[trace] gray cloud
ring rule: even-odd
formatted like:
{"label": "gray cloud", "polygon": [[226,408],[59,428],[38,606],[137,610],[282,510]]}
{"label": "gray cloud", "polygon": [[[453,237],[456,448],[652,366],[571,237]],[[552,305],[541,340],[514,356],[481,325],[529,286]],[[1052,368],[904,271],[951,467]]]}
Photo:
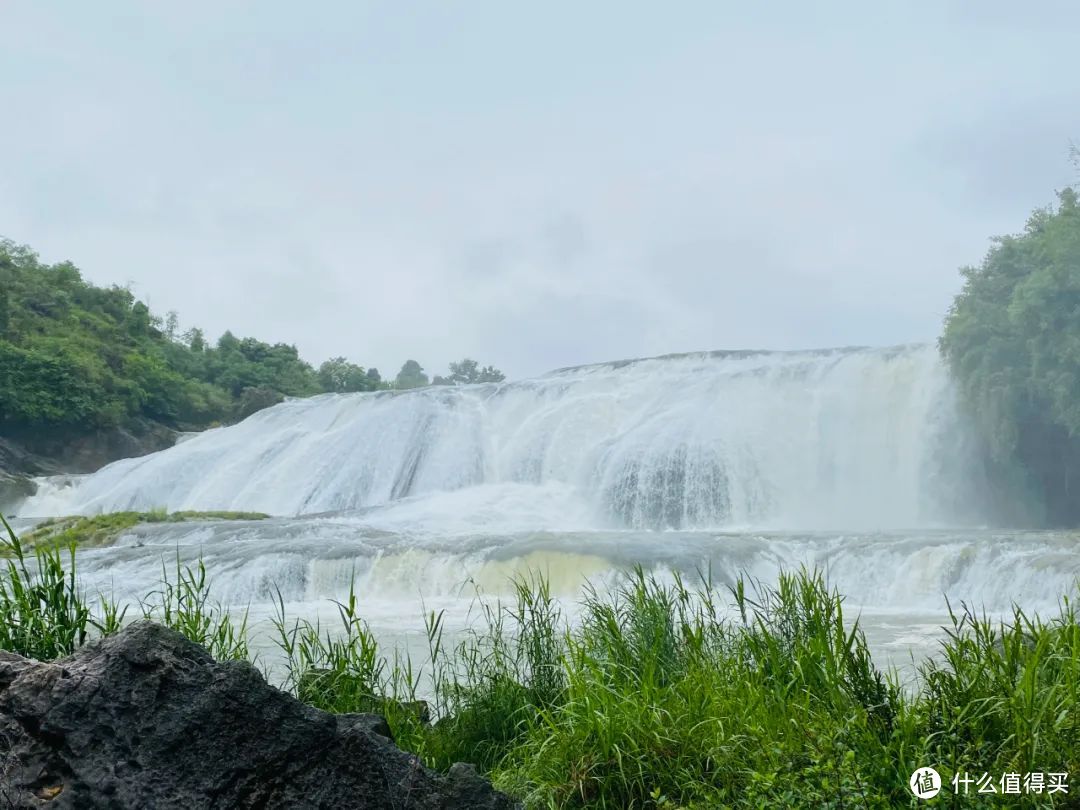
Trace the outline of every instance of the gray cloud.
{"label": "gray cloud", "polygon": [[307,10],[288,3],[148,5],[15,2],[0,10],[6,45],[0,56],[0,95],[7,119],[0,131],[0,233],[35,246],[47,261],[71,258],[99,283],[132,282],[157,310],[178,309],[185,324],[293,342],[314,362],[338,353],[389,371],[411,356],[436,372],[466,353],[518,376],[590,361],[695,349],[876,344],[933,339],[958,283],[957,266],[979,260],[992,234],[1019,229],[1030,210],[1075,176],[1064,150],[1080,133],[1080,89],[1072,59],[1080,10],[1070,4],[914,3],[876,8],[860,3],[739,8],[718,4],[470,4],[466,6],[328,3]]}

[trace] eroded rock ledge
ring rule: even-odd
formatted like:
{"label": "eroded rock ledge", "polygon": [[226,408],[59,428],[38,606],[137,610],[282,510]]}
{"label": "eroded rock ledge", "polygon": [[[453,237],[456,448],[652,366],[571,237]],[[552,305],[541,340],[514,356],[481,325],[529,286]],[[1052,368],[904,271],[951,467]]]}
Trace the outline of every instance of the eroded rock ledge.
{"label": "eroded rock ledge", "polygon": [[203,648],[158,625],[139,621],[115,636],[89,645],[65,660],[44,664],[0,651],[0,808],[236,808],[394,808],[508,810],[514,805],[466,766],[455,766],[446,777],[423,768],[414,757],[393,745],[383,719],[372,715],[334,716],[308,707],[267,684],[255,667],[243,662],[216,663]]}

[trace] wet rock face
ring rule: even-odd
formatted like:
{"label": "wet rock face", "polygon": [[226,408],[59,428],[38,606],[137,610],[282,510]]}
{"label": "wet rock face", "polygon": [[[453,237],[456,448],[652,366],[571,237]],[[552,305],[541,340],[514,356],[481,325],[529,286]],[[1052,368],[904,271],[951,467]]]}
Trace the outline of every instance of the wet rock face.
{"label": "wet rock face", "polygon": [[142,456],[174,446],[178,435],[176,431],[161,424],[145,418],[130,419],[123,427],[93,429],[59,428],[24,430],[15,435],[0,439],[0,470],[27,475],[48,475],[60,473],[90,473],[118,459]]}
{"label": "wet rock face", "polygon": [[7,510],[12,506],[19,503],[24,499],[33,495],[37,489],[36,484],[29,478],[19,475],[13,475],[0,471],[0,510]]}
{"label": "wet rock face", "polygon": [[494,790],[469,767],[455,766],[447,776],[432,773],[391,742],[384,720],[371,714],[334,716],[306,706],[267,684],[255,668],[244,662],[215,663],[201,647],[158,625],[140,621],[113,637],[91,644],[66,659],[46,664],[0,652],[0,807],[96,808],[346,808],[510,810],[514,803]]}

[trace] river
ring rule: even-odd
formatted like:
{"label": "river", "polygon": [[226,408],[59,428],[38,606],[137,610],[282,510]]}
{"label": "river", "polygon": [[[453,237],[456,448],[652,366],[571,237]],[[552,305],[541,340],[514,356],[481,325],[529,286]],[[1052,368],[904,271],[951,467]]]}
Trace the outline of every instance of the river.
{"label": "river", "polygon": [[445,610],[450,628],[464,627],[478,595],[508,595],[510,577],[542,571],[571,616],[584,581],[602,587],[637,564],[660,577],[704,575],[723,586],[743,575],[769,584],[783,568],[818,567],[847,599],[847,616],[859,618],[879,661],[903,668],[934,651],[947,618],[946,599],[1002,615],[1014,604],[1049,615],[1080,578],[1080,541],[1075,534],[994,530],[979,499],[978,469],[950,382],[933,346],[803,352],[713,352],[585,366],[513,383],[315,397],[288,401],[230,427],[205,431],[163,452],[115,463],[91,475],[41,481],[39,493],[19,507],[22,517],[152,508],[254,510],[275,516],[267,521],[144,525],[124,534],[114,547],[81,551],[81,578],[86,589],[133,601],[158,586],[164,561],[205,559],[216,597],[234,610],[249,609],[266,656],[265,624],[279,591],[291,617],[332,619],[334,605],[355,581],[365,616],[380,639],[421,655],[424,610]]}

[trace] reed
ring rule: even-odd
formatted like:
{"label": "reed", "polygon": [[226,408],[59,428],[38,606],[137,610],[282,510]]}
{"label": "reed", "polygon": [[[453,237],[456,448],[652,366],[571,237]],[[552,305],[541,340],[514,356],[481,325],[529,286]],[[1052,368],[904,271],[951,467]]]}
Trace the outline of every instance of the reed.
{"label": "reed", "polygon": [[[716,588],[705,573],[692,588],[680,576],[664,582],[638,568],[607,591],[586,588],[577,622],[568,623],[543,576],[519,578],[507,603],[477,598],[475,622],[450,643],[441,613],[425,616],[429,655],[421,666],[396,651],[386,656],[361,616],[355,584],[337,606],[338,620],[329,626],[289,618],[280,592],[274,625],[286,668],[282,686],[313,706],[332,712],[379,712],[386,717],[396,741],[435,769],[469,761],[528,808],[697,808],[730,807],[880,808],[916,805],[907,782],[914,769],[932,764],[948,781],[954,773],[974,773],[1080,772],[1080,627],[1074,605],[1065,599],[1058,616],[1043,620],[1016,609],[1002,622],[963,606],[951,616],[939,657],[923,664],[910,685],[876,669],[857,621],[845,616],[843,600],[816,570],[785,573],[771,586],[742,579],[729,588]],[[116,603],[84,601],[77,584],[74,550],[40,546],[31,558],[6,523],[8,559],[0,583],[0,648],[44,659],[67,655],[94,635],[116,631],[125,617]],[[143,615],[169,625],[224,659],[248,657],[246,614],[238,623],[210,597],[209,577],[203,563],[184,567],[178,559],[172,572],[164,569],[162,587],[143,601]],[[1077,806],[1074,793],[1010,796],[1010,806]]]}
{"label": "reed", "polygon": [[140,605],[144,619],[158,622],[180,633],[190,640],[203,646],[218,660],[249,660],[248,633],[248,614],[246,609],[237,622],[219,603],[211,601],[210,584],[204,562],[200,559],[192,566],[182,564],[177,555],[172,578],[163,561],[160,587],[143,598]]}
{"label": "reed", "polygon": [[6,520],[0,515],[6,537],[0,537],[0,548],[4,553],[4,570],[0,578],[0,649],[42,660],[49,660],[71,654],[95,632],[106,634],[118,629],[124,613],[115,603],[104,600],[100,616],[95,618],[91,606],[77,587],[75,552],[73,546],[64,549],[54,546],[26,549]]}

